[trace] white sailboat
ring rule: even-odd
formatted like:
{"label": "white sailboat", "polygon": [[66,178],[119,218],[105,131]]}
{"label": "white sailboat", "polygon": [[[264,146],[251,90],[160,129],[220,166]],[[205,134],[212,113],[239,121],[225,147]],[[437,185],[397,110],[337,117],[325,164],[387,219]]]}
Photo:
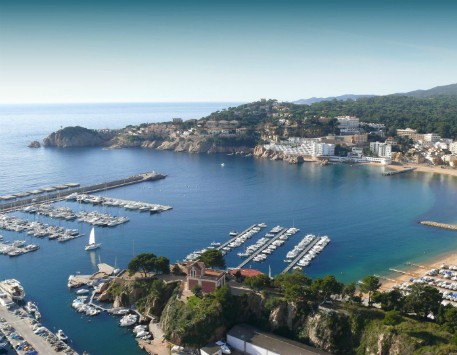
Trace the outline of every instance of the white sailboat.
{"label": "white sailboat", "polygon": [[89,244],[85,246],[85,251],[94,250],[100,247],[101,245],[101,243],[98,243],[98,245],[95,241],[95,232],[94,227],[93,227],[90,233],[89,240]]}

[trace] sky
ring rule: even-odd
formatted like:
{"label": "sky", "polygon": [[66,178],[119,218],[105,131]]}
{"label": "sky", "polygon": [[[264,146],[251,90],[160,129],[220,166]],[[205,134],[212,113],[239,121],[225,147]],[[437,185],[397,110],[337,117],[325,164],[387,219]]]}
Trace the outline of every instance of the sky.
{"label": "sky", "polygon": [[428,88],[457,82],[457,2],[436,0],[356,1],[350,0],[282,1],[232,0],[124,0],[0,0],[0,103],[133,102],[247,102],[266,97],[289,101],[316,96],[321,97],[349,94],[387,94]]}

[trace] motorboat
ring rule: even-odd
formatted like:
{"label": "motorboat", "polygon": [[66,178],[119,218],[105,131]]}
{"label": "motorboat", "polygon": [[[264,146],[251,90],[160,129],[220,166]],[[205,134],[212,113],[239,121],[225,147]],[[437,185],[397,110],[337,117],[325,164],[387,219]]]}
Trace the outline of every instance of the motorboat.
{"label": "motorboat", "polygon": [[232,236],[233,237],[238,235],[239,234],[235,231],[231,231],[229,234],[229,236]]}
{"label": "motorboat", "polygon": [[3,291],[10,295],[13,301],[17,301],[20,302],[24,300],[25,294],[24,288],[22,286],[19,281],[18,281],[14,279],[9,279],[1,282],[0,283],[0,291]]}
{"label": "motorboat", "polygon": [[77,290],[76,293],[76,294],[80,295],[84,295],[89,293],[90,291],[87,289],[79,289],[81,290]]}
{"label": "motorboat", "polygon": [[128,314],[121,318],[120,322],[120,326],[127,327],[134,325],[137,321],[138,317],[136,315]]}
{"label": "motorboat", "polygon": [[101,243],[99,243],[97,244],[95,240],[95,231],[93,226],[92,229],[90,233],[89,240],[89,244],[85,246],[85,250],[88,251],[98,249],[101,245]]}
{"label": "motorboat", "polygon": [[57,338],[62,341],[65,342],[69,341],[68,340],[68,338],[61,329],[59,329],[56,334]]}

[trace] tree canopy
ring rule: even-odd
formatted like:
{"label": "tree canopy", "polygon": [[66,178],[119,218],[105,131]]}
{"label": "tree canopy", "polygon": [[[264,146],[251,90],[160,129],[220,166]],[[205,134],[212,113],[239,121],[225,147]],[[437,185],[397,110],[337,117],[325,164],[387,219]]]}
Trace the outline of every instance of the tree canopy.
{"label": "tree canopy", "polygon": [[169,259],[165,257],[161,256],[157,257],[154,253],[141,253],[133,258],[128,265],[128,270],[130,275],[132,275],[136,272],[142,272],[145,278],[149,272],[162,273],[170,273],[169,264]]}
{"label": "tree canopy", "polygon": [[368,303],[370,307],[372,303],[372,302],[371,298],[374,292],[378,290],[380,288],[381,284],[378,277],[370,275],[363,278],[361,285],[360,283],[360,290],[363,292],[368,294]]}
{"label": "tree canopy", "polygon": [[201,254],[198,259],[199,260],[205,263],[206,266],[211,268],[213,267],[217,267],[224,268],[225,266],[225,260],[223,256],[221,251],[216,249],[210,249]]}

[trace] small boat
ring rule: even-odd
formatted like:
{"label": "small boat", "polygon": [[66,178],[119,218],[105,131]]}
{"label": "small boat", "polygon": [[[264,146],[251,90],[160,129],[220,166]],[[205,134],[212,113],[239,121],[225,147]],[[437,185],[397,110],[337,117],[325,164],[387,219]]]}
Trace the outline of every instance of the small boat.
{"label": "small boat", "polygon": [[225,163],[222,163],[220,164],[222,168],[223,167],[225,166]]}
{"label": "small boat", "polygon": [[128,314],[121,318],[120,322],[120,326],[124,327],[128,327],[134,325],[137,321],[137,317],[136,315]]}
{"label": "small boat", "polygon": [[57,338],[62,341],[64,342],[68,341],[68,338],[61,329],[59,329],[56,334]]}
{"label": "small boat", "polygon": [[231,231],[229,234],[229,236],[233,236],[233,237],[238,235],[239,234],[235,231]]}
{"label": "small boat", "polygon": [[80,295],[84,295],[89,293],[89,290],[87,289],[81,289],[77,291],[76,290],[76,294]]}
{"label": "small boat", "polygon": [[90,233],[89,242],[89,244],[85,246],[85,250],[88,251],[98,249],[101,245],[101,243],[98,243],[98,245],[95,241],[95,231],[93,226],[92,229]]}
{"label": "small boat", "polygon": [[220,246],[221,244],[222,243],[218,242],[213,241],[211,244],[211,246]]}

